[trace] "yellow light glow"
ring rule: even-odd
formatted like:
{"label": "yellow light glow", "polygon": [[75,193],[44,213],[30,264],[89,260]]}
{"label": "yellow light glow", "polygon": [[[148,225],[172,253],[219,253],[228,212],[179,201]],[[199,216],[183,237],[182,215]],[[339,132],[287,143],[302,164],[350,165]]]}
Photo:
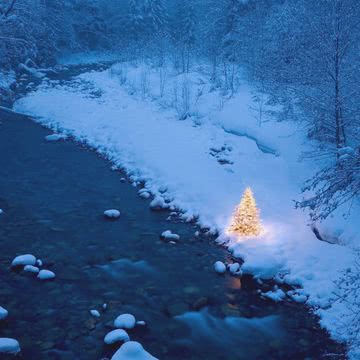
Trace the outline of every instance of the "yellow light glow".
{"label": "yellow light glow", "polygon": [[232,221],[230,226],[228,230],[229,233],[234,233],[241,236],[256,236],[260,235],[262,228],[259,217],[259,210],[257,209],[256,202],[254,198],[253,194],[249,186],[245,191],[242,197],[240,204],[236,208],[233,214]]}

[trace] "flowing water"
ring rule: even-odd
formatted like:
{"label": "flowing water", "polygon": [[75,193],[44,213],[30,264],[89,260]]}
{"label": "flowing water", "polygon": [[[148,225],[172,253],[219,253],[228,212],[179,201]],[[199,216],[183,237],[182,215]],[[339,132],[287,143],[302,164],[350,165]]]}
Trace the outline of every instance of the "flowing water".
{"label": "flowing water", "polygon": [[[50,133],[26,117],[0,112],[0,206],[4,211],[0,218],[0,305],[9,310],[9,317],[0,323],[0,336],[17,338],[22,348],[21,358],[35,360],[97,360],[110,358],[118,346],[104,346],[103,336],[113,328],[111,323],[118,314],[129,312],[148,324],[129,331],[129,337],[142,343],[147,350],[159,359],[200,359],[213,360],[254,359],[315,359],[343,358],[344,349],[330,339],[303,305],[289,302],[276,303],[258,296],[259,284],[249,277],[237,278],[229,275],[219,276],[212,270],[215,260],[229,260],[226,250],[214,244],[214,239],[205,235],[195,236],[196,226],[178,221],[168,221],[169,211],[150,211],[149,200],[140,199],[131,183],[120,181],[124,174],[111,170],[111,165],[93,152],[70,141],[46,142],[43,137]],[[34,275],[20,271],[11,271],[10,264],[15,255],[31,253],[44,261],[44,267],[56,272],[55,281],[41,282]],[[164,243],[158,235],[168,229],[182,237],[178,244]],[[105,220],[103,211],[110,208],[121,209],[121,218],[115,221]],[[98,319],[90,316],[89,309],[98,309],[102,315]],[[262,290],[267,291],[271,284],[264,284]],[[107,310],[101,309],[106,302]]]}

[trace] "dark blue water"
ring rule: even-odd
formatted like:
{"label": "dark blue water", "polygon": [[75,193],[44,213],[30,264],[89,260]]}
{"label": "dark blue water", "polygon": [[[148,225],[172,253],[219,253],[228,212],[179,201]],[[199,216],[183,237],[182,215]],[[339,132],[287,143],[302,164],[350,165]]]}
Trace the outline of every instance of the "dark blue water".
{"label": "dark blue water", "polygon": [[[18,338],[23,351],[22,359],[45,360],[60,359],[98,360],[111,357],[117,347],[104,347],[103,337],[111,328],[111,323],[116,316],[125,312],[131,312],[140,320],[146,320],[147,326],[129,331],[130,337],[141,342],[148,351],[160,359],[206,359],[211,360],[252,359],[319,359],[329,353],[343,354],[343,348],[332,341],[302,305],[284,302],[276,304],[257,295],[258,285],[250,278],[237,279],[228,275],[219,277],[211,267],[216,260],[225,260],[228,256],[227,252],[213,243],[213,239],[205,236],[194,237],[195,225],[167,221],[168,212],[154,212],[149,210],[149,201],[138,198],[137,190],[128,183],[119,181],[125,174],[110,170],[110,164],[92,152],[70,141],[50,143],[43,139],[49,132],[26,118],[0,112],[0,206],[5,212],[0,218],[0,304],[9,310],[10,315],[6,321],[0,323],[0,336]],[[57,276],[53,282],[41,282],[28,274],[10,271],[9,266],[13,257],[22,253],[32,253],[43,260],[47,268],[53,270]],[[175,245],[160,241],[159,234],[168,228],[181,235],[181,241]],[[118,221],[106,221],[101,214],[107,208],[118,208],[123,213]],[[109,305],[97,321],[89,315],[89,309],[100,309],[103,302]],[[263,290],[270,286],[265,283]]]}

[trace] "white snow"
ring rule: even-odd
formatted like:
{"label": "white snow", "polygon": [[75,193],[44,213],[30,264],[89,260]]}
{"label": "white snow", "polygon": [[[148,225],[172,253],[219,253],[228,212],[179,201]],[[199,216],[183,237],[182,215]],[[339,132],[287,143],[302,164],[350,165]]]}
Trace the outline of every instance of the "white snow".
{"label": "white snow", "polygon": [[115,219],[120,217],[120,211],[116,209],[108,209],[110,210],[105,210],[104,212],[104,216],[108,218]]}
{"label": "white snow", "polygon": [[263,295],[263,296],[268,298],[276,302],[282,301],[286,296],[286,295],[281,289],[277,289],[273,291],[269,291],[261,294]]}
{"label": "white snow", "polygon": [[56,275],[55,274],[55,273],[49,270],[43,269],[44,270],[40,270],[37,277],[41,280],[47,280],[54,279]]}
{"label": "white snow", "polygon": [[135,317],[131,314],[120,314],[114,321],[114,326],[118,328],[129,329],[131,329],[135,327],[136,321]]}
{"label": "white snow", "polygon": [[46,136],[45,135],[45,140],[51,142],[55,141],[64,140],[68,137],[67,136],[63,134],[51,134]]}
{"label": "white snow", "polygon": [[216,261],[214,265],[214,268],[217,273],[222,274],[226,272],[226,266],[223,262],[219,261]]}
{"label": "white snow", "polygon": [[8,311],[6,309],[1,306],[0,307],[0,320],[4,320],[8,315]]}
{"label": "white snow", "polygon": [[20,352],[20,346],[17,340],[10,338],[0,338],[0,353],[16,354]]}
{"label": "white snow", "polygon": [[35,265],[36,263],[36,258],[34,255],[30,254],[23,254],[25,255],[20,255],[14,258],[11,265],[13,267],[29,265]]}
{"label": "white snow", "polygon": [[242,272],[240,268],[240,264],[236,262],[235,263],[229,264],[228,267],[229,271],[231,274],[241,276],[242,274]]}
{"label": "white snow", "polygon": [[150,197],[151,195],[148,189],[144,188],[142,190],[141,188],[138,192],[139,196],[145,199],[151,198]]}
{"label": "white snow", "polygon": [[177,234],[171,232],[173,231],[169,230],[164,231],[161,235],[161,237],[168,241],[178,241],[180,240],[180,236]]}
{"label": "white snow", "polygon": [[43,263],[41,259],[37,259],[36,261],[36,265],[39,267],[40,267],[44,264]]}
{"label": "white snow", "polygon": [[[196,219],[199,224],[210,229],[209,234],[219,232],[218,242],[224,244],[235,256],[244,260],[241,271],[263,279],[276,278],[288,284],[302,287],[309,306],[321,317],[321,324],[329,330],[334,338],[345,339],[335,318],[348,312],[344,303],[333,302],[337,278],[355,261],[352,246],[359,244],[358,225],[359,204],[352,203],[352,214],[344,220],[341,208],[322,224],[317,224],[321,233],[331,234],[338,240],[333,245],[317,240],[308,225],[308,213],[294,209],[294,199],[301,199],[300,190],[305,179],[311,177],[320,165],[310,160],[299,160],[302,152],[313,150],[300,123],[265,121],[259,127],[253,89],[244,81],[237,94],[227,100],[212,90],[206,74],[196,72],[184,75],[175,74],[170,71],[164,98],[159,96],[159,75],[156,69],[119,64],[109,70],[82,74],[66,86],[49,82],[16,102],[14,109],[35,116],[37,121],[54,130],[64,132],[85,143],[112,161],[115,167],[124,168],[134,184],[142,183],[154,197],[150,205],[151,209],[177,208],[186,222]],[[264,232],[258,238],[239,238],[226,233],[232,213],[247,185],[252,188],[260,211]],[[191,103],[193,118],[179,121],[181,102],[174,105],[176,89],[178,97],[182,90],[175,87],[187,80],[192,96]],[[141,75],[145,70],[149,76],[149,95],[144,99],[139,95]],[[102,92],[100,97],[89,96],[89,91],[77,85],[86,82]],[[126,82],[123,87],[119,81],[119,75],[126,73]],[[203,94],[197,98],[198,90]]]}
{"label": "white snow", "polygon": [[32,273],[39,273],[39,268],[35,266],[31,265],[27,265],[24,267],[24,271]]}
{"label": "white snow", "polygon": [[99,311],[95,309],[91,309],[90,312],[90,314],[94,317],[98,318],[100,317],[100,313]]}
{"label": "white snow", "polygon": [[140,343],[133,341],[128,341],[130,342],[125,342],[120,348],[113,356],[110,360],[158,360],[154,357],[144,349]]}
{"label": "white snow", "polygon": [[125,330],[121,329],[116,329],[114,330],[109,332],[104,338],[104,342],[109,345],[118,342],[122,341],[125,342],[130,341],[130,338],[128,334]]}
{"label": "white snow", "polygon": [[151,209],[156,210],[168,209],[169,208],[169,204],[166,203],[163,197],[160,194],[157,196],[151,201],[150,206]]}

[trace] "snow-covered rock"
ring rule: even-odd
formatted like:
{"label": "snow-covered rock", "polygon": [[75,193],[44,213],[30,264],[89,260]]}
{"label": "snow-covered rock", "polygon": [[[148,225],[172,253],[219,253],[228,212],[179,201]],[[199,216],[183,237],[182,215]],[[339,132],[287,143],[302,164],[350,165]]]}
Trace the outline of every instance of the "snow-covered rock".
{"label": "snow-covered rock", "polygon": [[116,209],[108,209],[110,210],[105,210],[104,212],[104,216],[111,219],[116,219],[120,217],[120,211]]}
{"label": "snow-covered rock", "polygon": [[39,268],[35,266],[31,265],[27,265],[24,267],[24,271],[32,273],[39,273]]}
{"label": "snow-covered rock", "polygon": [[44,264],[43,263],[41,259],[37,259],[36,261],[36,265],[39,267],[40,267]]}
{"label": "snow-covered rock", "polygon": [[64,140],[68,137],[66,135],[62,134],[52,134],[45,136],[45,140],[51,142],[53,142],[61,140]]}
{"label": "snow-covered rock", "polygon": [[167,204],[163,198],[164,197],[158,196],[157,196],[151,201],[150,206],[150,208],[153,210],[158,210],[167,209],[169,208],[169,204]]}
{"label": "snow-covered rock", "polygon": [[140,197],[144,198],[145,199],[151,198],[149,197],[151,196],[150,192],[146,191],[141,191],[145,189],[141,189],[138,193]]}
{"label": "snow-covered rock", "polygon": [[103,303],[102,308],[104,311],[106,310],[108,306],[107,303]]}
{"label": "snow-covered rock", "polygon": [[136,321],[135,317],[131,314],[120,314],[114,321],[114,326],[118,328],[129,329],[131,329],[135,327]]}
{"label": "snow-covered rock", "polygon": [[214,268],[217,273],[222,274],[226,272],[226,266],[223,262],[219,261],[216,261],[214,265]]}
{"label": "snow-covered rock", "polygon": [[128,341],[130,342],[125,342],[120,348],[113,356],[110,360],[156,360],[158,359],[154,357],[144,349],[140,343],[133,341]]}
{"label": "snow-covered rock", "polygon": [[146,322],[142,320],[139,321],[138,322],[137,320],[136,325],[141,326],[145,326],[146,324]]}
{"label": "snow-covered rock", "polygon": [[95,309],[91,309],[90,312],[90,314],[94,317],[98,318],[100,317],[100,313],[99,311]]}
{"label": "snow-covered rock", "polygon": [[228,267],[229,271],[231,274],[241,276],[242,274],[241,267],[240,269],[240,264],[236,262],[235,263],[229,264]]}
{"label": "snow-covered rock", "polygon": [[304,303],[306,302],[308,298],[306,295],[307,294],[301,293],[303,292],[302,289],[297,289],[299,290],[291,290],[287,292],[287,295],[294,301],[300,303]]}
{"label": "snow-covered rock", "polygon": [[4,213],[4,212],[0,207],[0,215]]}
{"label": "snow-covered rock", "polygon": [[0,306],[0,320],[4,320],[8,315],[8,311],[4,308]]}
{"label": "snow-covered rock", "polygon": [[35,265],[36,263],[36,259],[34,255],[30,254],[23,254],[25,255],[20,255],[14,258],[11,265],[13,267],[23,266],[28,265]]}
{"label": "snow-covered rock", "polygon": [[167,231],[164,231],[161,235],[162,238],[168,241],[178,241],[180,240],[180,236],[177,234],[171,232],[173,231],[169,230],[165,230]]}
{"label": "snow-covered rock", "polygon": [[16,354],[20,352],[20,346],[17,340],[10,338],[0,338],[0,353],[3,353]]}
{"label": "snow-covered rock", "polygon": [[104,338],[104,343],[108,344],[109,345],[113,344],[117,342],[123,341],[124,342],[130,341],[130,338],[128,334],[125,330],[121,329],[116,329],[106,334],[106,336]]}
{"label": "snow-covered rock", "polygon": [[55,273],[49,270],[43,269],[44,270],[40,270],[37,277],[41,280],[47,280],[54,279],[56,275],[55,274]]}
{"label": "snow-covered rock", "polygon": [[269,291],[261,294],[263,295],[263,296],[268,298],[276,302],[282,301],[286,296],[286,294],[281,289],[277,289],[273,291]]}

